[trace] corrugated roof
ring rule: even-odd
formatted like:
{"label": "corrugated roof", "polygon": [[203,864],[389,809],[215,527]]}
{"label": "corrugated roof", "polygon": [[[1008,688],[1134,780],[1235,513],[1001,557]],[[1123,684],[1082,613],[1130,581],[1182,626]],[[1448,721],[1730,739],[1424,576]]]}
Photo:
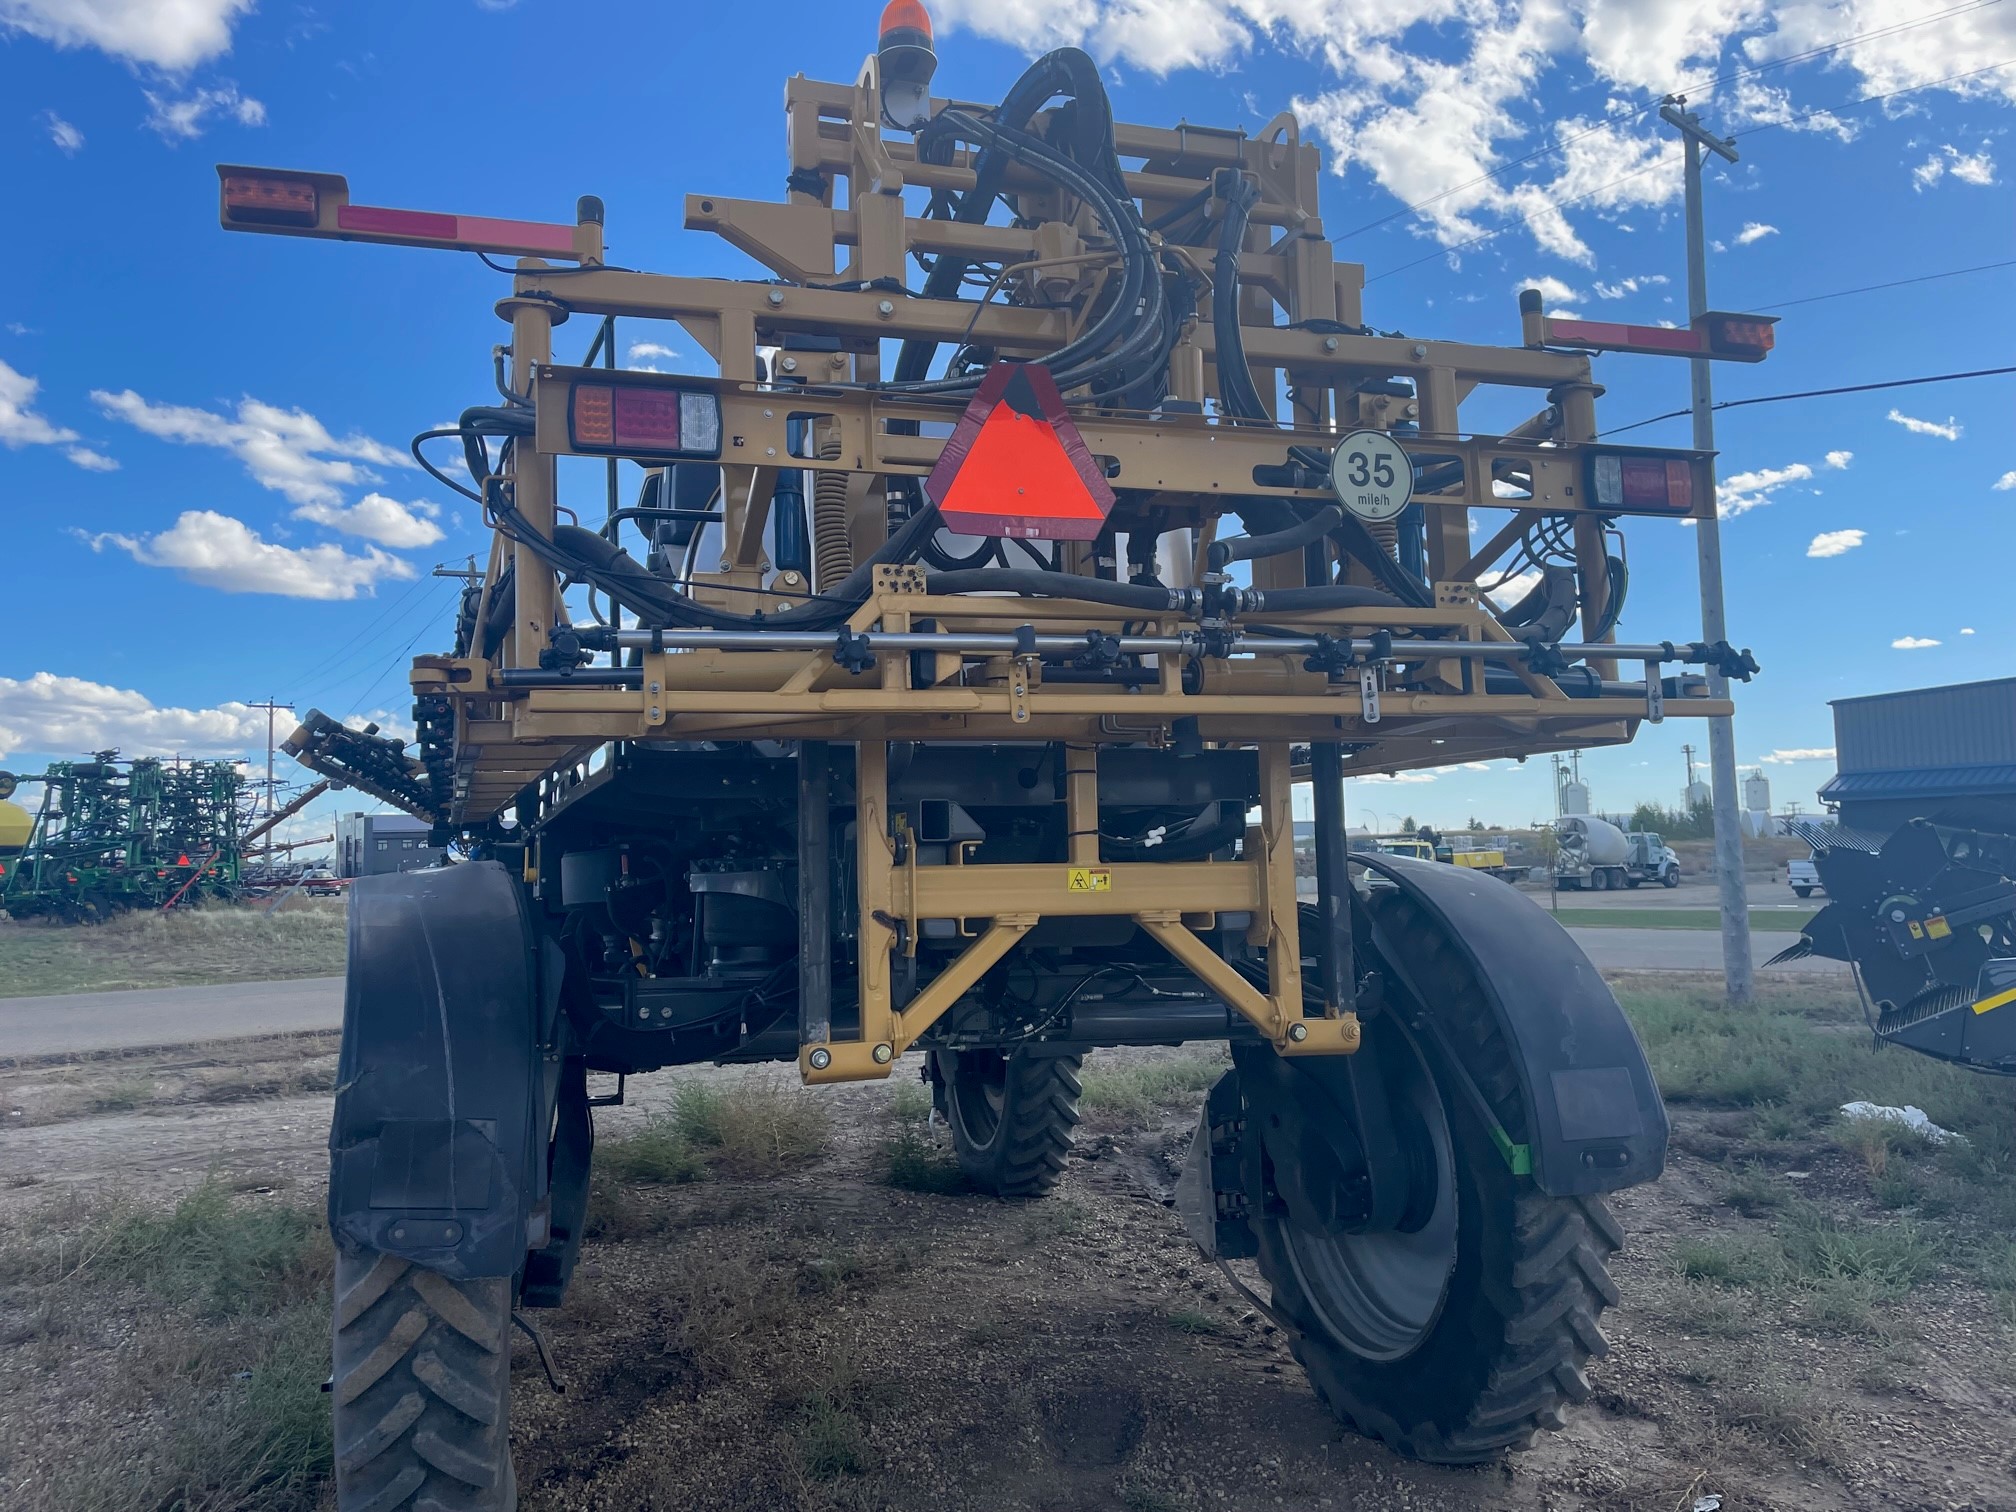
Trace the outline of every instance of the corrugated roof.
{"label": "corrugated roof", "polygon": [[1955,693],[2016,684],[2016,676],[1960,684],[1940,685],[1929,687],[1894,690],[1887,692],[1852,696],[1830,701],[1830,707],[1859,704],[1885,699],[1908,698],[1926,694]]}
{"label": "corrugated roof", "polygon": [[1911,768],[1841,773],[1829,780],[1818,793],[1823,801],[1930,796],[1984,796],[2016,793],[2016,762],[1923,768]]}
{"label": "corrugated roof", "polygon": [[1932,687],[1833,701],[1838,768],[1842,773],[1899,771],[1952,767],[1958,768],[2016,762],[2016,677]]}

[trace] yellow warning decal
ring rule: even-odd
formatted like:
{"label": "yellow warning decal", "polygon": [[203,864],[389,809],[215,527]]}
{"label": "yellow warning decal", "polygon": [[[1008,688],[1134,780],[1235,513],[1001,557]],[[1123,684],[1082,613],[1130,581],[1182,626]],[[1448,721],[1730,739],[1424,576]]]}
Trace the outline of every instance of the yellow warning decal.
{"label": "yellow warning decal", "polygon": [[1922,939],[1924,934],[1923,928],[1917,920],[1907,920],[1908,931],[1913,939]]}
{"label": "yellow warning decal", "polygon": [[1983,1014],[2016,1001],[2016,987],[1979,1000],[1972,1005],[1975,1014]]}
{"label": "yellow warning decal", "polygon": [[1109,892],[1112,887],[1112,874],[1110,870],[1078,867],[1068,869],[1067,891],[1077,893]]}
{"label": "yellow warning decal", "polygon": [[1951,927],[1944,916],[1935,916],[1927,921],[1926,926],[1927,935],[1932,939],[1939,939],[1949,937],[1952,932]]}

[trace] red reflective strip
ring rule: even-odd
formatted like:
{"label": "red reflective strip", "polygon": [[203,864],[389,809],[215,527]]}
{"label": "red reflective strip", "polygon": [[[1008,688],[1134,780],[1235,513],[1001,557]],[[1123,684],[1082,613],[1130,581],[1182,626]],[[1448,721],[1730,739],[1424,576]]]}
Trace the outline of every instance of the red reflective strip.
{"label": "red reflective strip", "polygon": [[1708,343],[1703,335],[1688,329],[1588,321],[1551,319],[1546,322],[1549,344],[1641,348],[1686,353],[1705,351]]}
{"label": "red reflective strip", "polygon": [[446,241],[456,240],[458,236],[458,218],[453,215],[344,204],[337,211],[337,228],[343,230],[402,236],[414,236]]}
{"label": "red reflective strip", "polygon": [[482,243],[491,243],[569,256],[573,255],[575,227],[569,225],[463,216],[459,218],[461,240]]}
{"label": "red reflective strip", "polygon": [[575,227],[569,225],[465,216],[356,205],[339,206],[336,217],[338,230],[524,251],[550,253],[569,257],[573,256]]}

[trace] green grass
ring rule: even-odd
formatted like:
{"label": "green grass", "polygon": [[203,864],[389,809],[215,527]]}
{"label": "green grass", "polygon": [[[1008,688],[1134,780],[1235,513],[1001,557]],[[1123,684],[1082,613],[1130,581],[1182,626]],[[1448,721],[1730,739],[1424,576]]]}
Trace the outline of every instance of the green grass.
{"label": "green grass", "polygon": [[328,1400],[319,1389],[329,1367],[328,1244],[317,1213],[268,1200],[236,1198],[220,1183],[210,1180],[169,1208],[69,1196],[10,1216],[0,1231],[0,1299],[32,1320],[9,1339],[21,1386],[54,1401],[75,1342],[113,1350],[116,1365],[99,1392],[123,1423],[116,1453],[91,1453],[62,1417],[17,1431],[6,1446],[18,1489],[9,1512],[126,1512],[137,1507],[225,1512],[312,1512],[324,1492],[329,1472]]}
{"label": "green grass", "polygon": [[899,1189],[938,1195],[963,1193],[973,1189],[951,1153],[933,1142],[925,1125],[918,1121],[906,1120],[896,1124],[879,1146],[880,1178],[885,1184]]}
{"label": "green grass", "polygon": [[695,1082],[679,1089],[670,1112],[653,1115],[633,1133],[604,1143],[594,1157],[598,1174],[615,1182],[645,1185],[679,1184],[719,1176],[756,1179],[777,1175],[823,1156],[830,1142],[830,1119],[815,1095],[774,1078],[750,1078],[726,1086]]}
{"label": "green grass", "polygon": [[346,918],[341,904],[283,911],[269,918],[256,909],[222,906],[171,913],[127,913],[101,925],[69,927],[0,921],[0,997],[27,996],[337,975],[345,969]]}
{"label": "green grass", "polygon": [[1163,1108],[1193,1106],[1201,1102],[1203,1093],[1230,1067],[1224,1055],[1208,1056],[1185,1054],[1129,1063],[1116,1063],[1096,1055],[1088,1059],[1081,1074],[1081,1109],[1123,1123],[1151,1122]]}
{"label": "green grass", "polygon": [[[1609,908],[1563,907],[1556,912],[1557,921],[1565,927],[1590,928],[1651,928],[1701,930],[1720,930],[1719,912],[1710,909],[1662,908]],[[1753,909],[1750,913],[1750,928],[1756,932],[1801,932],[1813,916],[1812,912],[1802,909],[1778,910]]]}

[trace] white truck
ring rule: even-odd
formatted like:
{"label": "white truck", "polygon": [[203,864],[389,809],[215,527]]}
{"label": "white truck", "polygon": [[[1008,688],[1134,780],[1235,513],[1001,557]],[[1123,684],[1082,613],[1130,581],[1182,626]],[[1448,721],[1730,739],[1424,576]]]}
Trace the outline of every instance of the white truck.
{"label": "white truck", "polygon": [[1824,890],[1814,863],[1810,858],[1805,860],[1794,860],[1788,863],[1787,879],[1792,891],[1802,900],[1811,897],[1814,892]]}
{"label": "white truck", "polygon": [[1607,890],[1615,888],[1635,888],[1648,881],[1669,888],[1677,887],[1680,877],[1678,856],[1657,833],[1623,830],[1596,816],[1569,816],[1556,821],[1557,855],[1553,872],[1558,887],[1563,890]]}

